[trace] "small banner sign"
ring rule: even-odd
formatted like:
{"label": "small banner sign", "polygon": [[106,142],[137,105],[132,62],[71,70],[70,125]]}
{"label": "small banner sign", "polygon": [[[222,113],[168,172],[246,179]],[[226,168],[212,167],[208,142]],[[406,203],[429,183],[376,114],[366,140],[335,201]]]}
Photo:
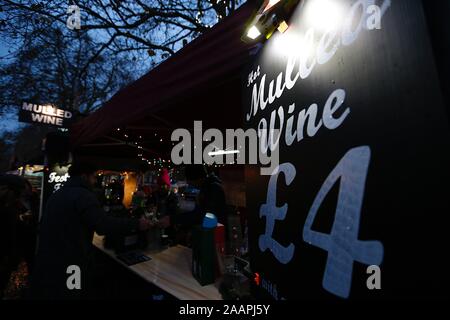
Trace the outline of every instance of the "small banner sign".
{"label": "small banner sign", "polygon": [[60,109],[50,105],[41,105],[24,102],[21,107],[19,113],[19,121],[21,122],[38,124],[58,127],[63,128],[67,128],[72,124],[74,116],[73,112],[66,110]]}

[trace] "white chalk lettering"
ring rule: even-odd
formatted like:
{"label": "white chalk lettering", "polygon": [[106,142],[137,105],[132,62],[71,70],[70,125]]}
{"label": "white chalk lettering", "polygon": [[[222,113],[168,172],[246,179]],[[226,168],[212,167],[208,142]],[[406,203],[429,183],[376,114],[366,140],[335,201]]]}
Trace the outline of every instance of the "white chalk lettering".
{"label": "white chalk lettering", "polygon": [[[285,70],[283,78],[283,73],[278,74],[276,78],[268,81],[268,89],[266,92],[267,74],[262,74],[258,84],[257,80],[253,86],[249,112],[245,115],[247,121],[256,116],[259,110],[264,110],[268,105],[272,105],[275,101],[281,97],[285,89],[290,90],[295,86],[299,79],[307,79],[312,73],[317,64],[325,64],[331,60],[341,46],[349,46],[355,42],[359,36],[362,30],[374,30],[374,19],[377,24],[381,24],[381,19],[389,8],[391,4],[391,0],[384,0],[379,10],[374,13],[375,0],[358,0],[352,6],[342,24],[341,34],[334,30],[323,32],[318,42],[315,38],[316,32],[314,28],[307,29],[304,35],[299,37],[298,41],[302,43],[302,47],[312,49],[299,52],[289,52]],[[261,72],[259,65],[258,72]]]}

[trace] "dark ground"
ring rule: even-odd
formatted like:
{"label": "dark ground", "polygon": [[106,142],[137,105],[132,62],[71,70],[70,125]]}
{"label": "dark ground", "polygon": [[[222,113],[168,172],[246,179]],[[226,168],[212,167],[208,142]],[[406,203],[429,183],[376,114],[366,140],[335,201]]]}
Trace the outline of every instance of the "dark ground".
{"label": "dark ground", "polygon": [[23,260],[19,265],[17,270],[12,273],[9,283],[5,291],[4,300],[17,300],[22,298],[28,288],[28,280],[29,272],[26,264]]}
{"label": "dark ground", "polygon": [[[124,267],[115,262],[100,251],[96,251],[96,255],[95,260],[96,264],[95,287],[95,291],[90,299],[95,299],[145,300],[149,301],[154,300],[170,300],[174,299],[171,295],[164,292],[158,288],[148,283]],[[10,280],[4,295],[4,300],[17,300],[26,299],[29,286],[29,272],[26,264],[23,260],[19,265],[17,270],[12,273]]]}

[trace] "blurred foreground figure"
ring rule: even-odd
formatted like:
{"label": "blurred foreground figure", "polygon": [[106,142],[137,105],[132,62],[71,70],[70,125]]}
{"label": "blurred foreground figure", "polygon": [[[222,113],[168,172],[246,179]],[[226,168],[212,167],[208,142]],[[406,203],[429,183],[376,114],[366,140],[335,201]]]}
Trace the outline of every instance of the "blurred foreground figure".
{"label": "blurred foreground figure", "polygon": [[18,218],[22,207],[20,203],[26,189],[26,181],[22,177],[11,175],[0,175],[0,299],[2,299],[4,291],[9,281],[11,274],[17,267],[20,260],[17,238],[17,232]]}
{"label": "blurred foreground figure", "polygon": [[[94,231],[101,235],[116,235],[129,233],[138,230],[146,230],[151,226],[145,218],[140,220],[134,219],[109,217],[102,209],[92,189],[96,181],[95,168],[89,164],[75,163],[69,169],[70,179],[64,186],[50,197],[41,221],[38,250],[35,266],[31,281],[31,297],[35,299],[79,299],[92,298],[93,248],[92,242]],[[81,285],[76,286],[77,282]]]}

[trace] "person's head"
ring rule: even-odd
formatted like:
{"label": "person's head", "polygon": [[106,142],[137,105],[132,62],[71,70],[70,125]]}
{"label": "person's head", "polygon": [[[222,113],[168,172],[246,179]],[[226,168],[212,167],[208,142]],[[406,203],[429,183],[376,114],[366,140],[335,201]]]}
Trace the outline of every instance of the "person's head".
{"label": "person's head", "polygon": [[185,172],[186,180],[188,184],[198,188],[202,185],[205,180],[207,176],[206,168],[202,165],[189,165],[185,167]]}
{"label": "person's head", "polygon": [[97,169],[93,164],[85,162],[74,162],[70,167],[68,172],[71,178],[74,177],[79,177],[85,181],[90,187],[93,187],[97,181],[95,173],[96,173]]}

